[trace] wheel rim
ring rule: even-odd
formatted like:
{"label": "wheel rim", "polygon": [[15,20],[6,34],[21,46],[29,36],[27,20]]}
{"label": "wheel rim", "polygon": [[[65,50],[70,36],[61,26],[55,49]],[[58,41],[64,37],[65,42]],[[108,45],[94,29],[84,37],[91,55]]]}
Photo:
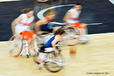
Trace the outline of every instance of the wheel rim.
{"label": "wheel rim", "polygon": [[64,66],[60,66],[56,63],[52,62],[47,62],[45,63],[45,67],[48,71],[52,72],[56,72],[60,71],[63,67]]}
{"label": "wheel rim", "polygon": [[10,41],[10,55],[15,57],[19,56],[22,50],[23,42],[22,44],[22,39],[18,36],[14,36]]}

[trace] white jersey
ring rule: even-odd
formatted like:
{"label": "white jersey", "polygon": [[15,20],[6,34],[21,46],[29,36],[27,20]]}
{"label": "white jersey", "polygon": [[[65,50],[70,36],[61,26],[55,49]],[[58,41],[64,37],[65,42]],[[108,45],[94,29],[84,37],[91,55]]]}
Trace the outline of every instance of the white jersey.
{"label": "white jersey", "polygon": [[20,17],[21,15],[22,19],[20,23],[16,25],[15,32],[18,33],[19,33],[23,31],[29,31],[30,29],[30,25],[33,21],[34,20],[34,16],[33,16],[29,18],[28,18],[26,14],[21,14]]}
{"label": "white jersey", "polygon": [[25,25],[30,25],[30,23],[34,20],[34,16],[33,16],[29,18],[28,18],[26,14],[23,14],[21,15],[22,19],[21,23]]}
{"label": "white jersey", "polygon": [[81,11],[78,11],[74,8],[73,8],[69,10],[68,13],[72,13],[71,18],[66,21],[69,23],[76,23],[77,22]]}

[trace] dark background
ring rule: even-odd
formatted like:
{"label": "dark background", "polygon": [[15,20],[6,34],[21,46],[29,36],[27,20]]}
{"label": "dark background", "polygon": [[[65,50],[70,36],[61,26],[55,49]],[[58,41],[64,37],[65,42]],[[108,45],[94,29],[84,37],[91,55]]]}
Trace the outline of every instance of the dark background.
{"label": "dark background", "polygon": [[[68,4],[75,3],[77,1],[77,2],[81,2],[83,4],[83,8],[82,12],[80,16],[80,20],[81,22],[92,23],[102,23],[104,24],[97,26],[99,25],[95,25],[93,26],[90,25],[86,28],[88,28],[88,33],[90,34],[105,33],[110,32],[114,32],[114,5],[112,4],[107,0],[76,0],[76,1],[74,0],[69,0],[68,3]],[[12,36],[11,27],[11,23],[13,20],[14,19],[21,14],[20,11],[21,9],[26,8],[32,8],[36,7],[36,3],[34,1],[30,0],[22,0],[24,1],[20,1],[6,2],[1,2],[0,5],[0,41],[5,41],[10,40],[8,39]],[[60,8],[56,9],[61,13],[58,13],[58,15],[56,21],[62,22],[62,18],[67,10],[72,7],[62,7],[64,8]],[[62,2],[61,4],[63,4]]]}

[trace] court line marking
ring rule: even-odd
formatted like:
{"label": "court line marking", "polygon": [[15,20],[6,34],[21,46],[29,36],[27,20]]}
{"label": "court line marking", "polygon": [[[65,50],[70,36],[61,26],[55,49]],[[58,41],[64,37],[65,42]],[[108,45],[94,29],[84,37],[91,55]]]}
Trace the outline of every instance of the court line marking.
{"label": "court line marking", "polygon": [[[51,7],[44,9],[37,13],[37,17],[40,19],[44,18],[44,13],[48,10],[56,8],[58,8],[66,6],[72,6],[76,4],[68,4],[66,5],[60,5]],[[56,22],[50,22],[53,24],[57,24],[64,25],[64,23]]]}
{"label": "court line marking", "polygon": [[114,4],[114,0],[108,0],[113,4]]}
{"label": "court line marking", "polygon": [[[74,6],[76,4],[68,4],[66,5],[60,5],[51,7],[44,9],[37,13],[37,17],[40,19],[44,18],[44,13],[48,10],[56,8],[64,7],[69,6]],[[65,25],[67,23],[54,22],[49,22],[52,24]],[[100,25],[104,23],[102,23],[89,23],[86,25]]]}
{"label": "court line marking", "polygon": [[73,6],[75,4],[70,4],[66,5],[60,5],[47,8],[40,11],[37,15],[38,18],[40,19],[44,18],[44,13],[48,10],[60,7],[69,6]]}

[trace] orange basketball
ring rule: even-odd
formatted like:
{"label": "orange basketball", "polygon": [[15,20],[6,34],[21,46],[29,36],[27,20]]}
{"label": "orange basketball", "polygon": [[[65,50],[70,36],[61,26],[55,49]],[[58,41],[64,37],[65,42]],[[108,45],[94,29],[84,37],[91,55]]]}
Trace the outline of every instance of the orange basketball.
{"label": "orange basketball", "polygon": [[75,48],[71,48],[70,50],[70,54],[73,55],[77,54],[76,53],[76,49]]}

